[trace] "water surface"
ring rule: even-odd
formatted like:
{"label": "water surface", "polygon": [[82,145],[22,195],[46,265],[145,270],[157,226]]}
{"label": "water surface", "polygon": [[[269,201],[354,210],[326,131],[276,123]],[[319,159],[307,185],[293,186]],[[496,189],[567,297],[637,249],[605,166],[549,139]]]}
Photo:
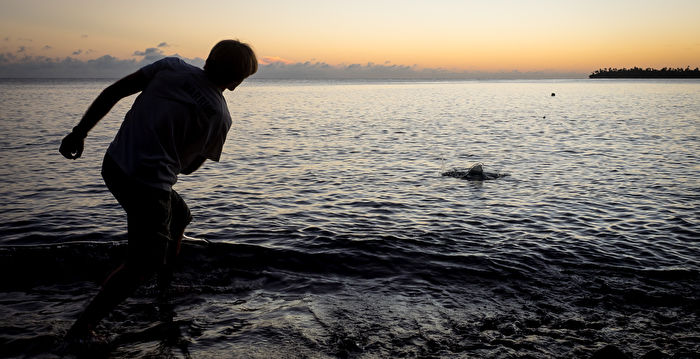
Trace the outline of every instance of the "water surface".
{"label": "water surface", "polygon": [[[294,82],[250,81],[226,96],[234,122],[220,163],[207,162],[195,175],[181,177],[176,186],[196,216],[186,234],[213,244],[187,243],[170,298],[154,307],[156,286],[146,285],[99,328],[109,343],[90,354],[117,358],[134,356],[217,357],[228,354],[263,358],[283,354],[290,357],[584,357],[611,343],[637,358],[656,349],[668,354],[696,353],[700,348],[698,313],[700,254],[700,81],[614,81],[569,80],[561,81],[383,82]],[[65,160],[56,152],[61,139],[108,81],[1,81],[0,86],[0,254],[4,278],[0,285],[0,344],[10,356],[49,355],[74,318],[124,252],[125,216],[103,184],[98,171],[102,157],[134,97],[125,99],[89,134],[83,159]],[[510,175],[493,181],[466,181],[440,176],[440,170],[476,164]]]}

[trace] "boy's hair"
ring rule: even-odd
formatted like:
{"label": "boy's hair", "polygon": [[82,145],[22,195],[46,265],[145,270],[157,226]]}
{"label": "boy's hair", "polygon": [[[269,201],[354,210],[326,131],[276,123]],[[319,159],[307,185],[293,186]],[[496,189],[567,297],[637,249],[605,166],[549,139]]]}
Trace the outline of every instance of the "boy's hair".
{"label": "boy's hair", "polygon": [[257,71],[258,67],[257,57],[249,45],[235,40],[222,40],[215,45],[211,50],[209,55],[205,62],[204,69],[212,81],[218,85],[225,85],[235,81],[241,81],[253,74]]}

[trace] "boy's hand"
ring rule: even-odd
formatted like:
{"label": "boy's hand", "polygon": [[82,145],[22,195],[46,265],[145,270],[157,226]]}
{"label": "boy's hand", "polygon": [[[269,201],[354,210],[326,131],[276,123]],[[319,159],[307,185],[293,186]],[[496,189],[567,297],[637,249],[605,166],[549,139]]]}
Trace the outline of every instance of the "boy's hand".
{"label": "boy's hand", "polygon": [[78,135],[74,132],[71,132],[63,139],[60,146],[59,151],[65,158],[70,159],[76,159],[80,157],[83,151],[84,145],[84,137]]}

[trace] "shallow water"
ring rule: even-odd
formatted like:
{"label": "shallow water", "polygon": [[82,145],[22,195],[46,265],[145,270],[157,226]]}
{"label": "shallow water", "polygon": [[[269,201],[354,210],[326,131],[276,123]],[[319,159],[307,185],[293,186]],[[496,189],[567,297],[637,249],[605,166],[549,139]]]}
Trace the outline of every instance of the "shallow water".
{"label": "shallow water", "polygon": [[[295,357],[585,357],[611,343],[636,358],[655,350],[679,356],[700,351],[699,299],[700,241],[700,81],[575,81],[395,82],[249,82],[227,96],[234,123],[220,163],[208,163],[193,176],[183,176],[176,186],[196,216],[186,234],[213,244],[187,243],[169,297],[158,301],[156,284],[146,285],[106,320],[98,331],[107,341],[84,356],[89,357]],[[124,252],[125,217],[98,177],[101,159],[133,97],[123,101],[89,134],[83,159],[67,161],[56,152],[60,141],[108,81],[7,81],[0,83],[0,177],[0,261],[4,275],[0,287],[0,349],[9,356],[58,356],[55,347],[77,314]],[[493,181],[467,181],[440,176],[441,168],[465,167],[483,161],[485,170],[510,174]]]}

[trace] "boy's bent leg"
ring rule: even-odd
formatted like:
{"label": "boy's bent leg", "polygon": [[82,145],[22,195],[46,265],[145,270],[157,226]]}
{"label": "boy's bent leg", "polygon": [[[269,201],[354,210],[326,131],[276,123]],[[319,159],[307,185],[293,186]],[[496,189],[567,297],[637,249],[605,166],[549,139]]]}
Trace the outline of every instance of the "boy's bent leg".
{"label": "boy's bent leg", "polygon": [[106,316],[119,304],[134,292],[136,288],[144,282],[149,276],[148,270],[144,268],[134,268],[126,264],[122,264],[109,275],[103,284],[101,290],[89,304],[79,318],[71,328],[68,334],[68,338],[78,338],[88,335],[96,326],[98,322]]}
{"label": "boy's bent leg", "polygon": [[[168,229],[154,234],[151,230],[149,234],[143,234],[143,224],[139,222],[145,217],[141,217],[137,220],[129,220],[129,253],[127,261],[111,273],[104,282],[100,291],[90,303],[84,312],[69,331],[69,336],[82,336],[89,333],[97,324],[102,319],[118,305],[128,297],[142,284],[151,277],[163,265],[167,249],[167,241]],[[145,226],[153,228],[152,223]]]}
{"label": "boy's bent leg", "polygon": [[170,195],[171,205],[170,239],[167,251],[168,251],[166,260],[159,274],[159,283],[161,291],[166,290],[172,280],[175,263],[180,250],[185,228],[191,222],[192,218],[190,210],[184,201],[175,190],[172,190]]}
{"label": "boy's bent leg", "polygon": [[96,325],[104,317],[115,307],[133,293],[135,289],[147,279],[151,277],[164,262],[170,234],[171,210],[170,192],[151,188],[133,182],[111,163],[106,155],[105,165],[103,165],[103,175],[109,188],[127,213],[128,231],[128,257],[125,263],[110,274],[103,284],[102,288],[70,330],[67,337],[78,337],[89,333]]}
{"label": "boy's bent leg", "polygon": [[171,205],[171,211],[172,215],[170,224],[171,244],[166,262],[174,263],[175,259],[179,254],[184,233],[186,227],[192,220],[192,216],[188,206],[178,193],[174,190],[172,190],[170,195]]}

